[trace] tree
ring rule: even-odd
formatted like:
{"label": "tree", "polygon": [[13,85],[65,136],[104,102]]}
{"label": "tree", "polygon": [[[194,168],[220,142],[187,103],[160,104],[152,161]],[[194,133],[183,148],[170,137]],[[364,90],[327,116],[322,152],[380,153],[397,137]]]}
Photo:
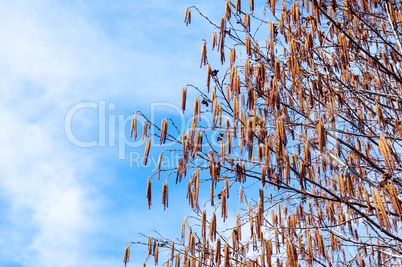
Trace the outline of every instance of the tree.
{"label": "tree", "polygon": [[[149,120],[144,127],[146,139],[152,137],[146,131],[148,126],[156,128],[161,143],[167,141],[176,142],[180,161],[173,171],[160,169],[148,179],[147,198],[151,205],[151,180],[164,176],[162,202],[168,206],[168,185],[187,183],[187,197],[194,214],[193,219],[183,221],[182,236],[173,241],[158,237],[148,237],[148,254],[158,262],[158,250],[166,249],[166,266],[400,266],[402,257],[401,141],[402,103],[402,5],[401,1],[355,0],[334,0],[268,1],[259,15],[252,0],[247,5],[239,0],[232,2],[228,0],[225,4],[225,12],[219,23],[215,23],[195,7],[188,8],[185,13],[185,23],[190,24],[193,10],[213,26],[211,43],[202,43],[201,64],[207,71],[207,82],[204,89],[189,85],[182,89],[182,108],[185,112],[187,90],[196,89],[201,94],[195,100],[192,124],[186,133],[175,133],[174,121],[163,120],[161,128]],[[222,230],[217,230],[217,225],[228,218],[228,210],[238,208],[236,203],[244,201],[248,204],[247,209],[239,209],[232,225]],[[136,114],[133,119],[132,134],[137,135]],[[144,161],[148,156],[151,142],[147,140]],[[200,195],[204,197],[209,196],[207,203],[199,203]],[[218,56],[218,62],[212,55],[215,48]]]}

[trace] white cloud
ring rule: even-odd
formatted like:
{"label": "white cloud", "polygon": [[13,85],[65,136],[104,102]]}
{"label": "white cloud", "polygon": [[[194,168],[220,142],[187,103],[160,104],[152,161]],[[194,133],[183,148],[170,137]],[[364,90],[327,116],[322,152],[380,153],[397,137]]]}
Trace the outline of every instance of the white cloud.
{"label": "white cloud", "polygon": [[[31,2],[19,1],[1,3],[0,15],[3,19],[0,28],[2,39],[0,46],[0,56],[2,60],[0,64],[0,124],[2,128],[0,135],[0,197],[5,208],[1,210],[2,223],[0,232],[1,240],[0,262],[13,262],[28,266],[110,266],[114,258],[94,257],[97,240],[89,240],[99,231],[100,207],[103,201],[92,182],[97,181],[89,175],[96,173],[93,157],[85,151],[72,148],[65,140],[64,131],[64,115],[71,104],[81,100],[96,99],[107,96],[105,89],[106,85],[100,88],[97,83],[111,83],[106,74],[119,68],[119,59],[112,56],[118,47],[82,17],[76,14],[74,8],[66,6],[62,7],[47,1]],[[81,126],[85,126],[85,121],[81,120]]]}
{"label": "white cloud", "polygon": [[[180,35],[170,11],[176,10],[171,3],[166,1],[167,8],[159,7],[152,16],[153,26],[149,25],[149,18],[142,13],[153,9],[145,4],[140,14],[144,16],[141,20],[123,19],[112,27],[121,27],[120,36],[112,36],[103,20],[90,12],[94,6],[80,1],[16,1],[0,2],[0,37],[0,126],[0,218],[0,262],[20,263],[24,266],[113,266],[122,261],[121,257],[109,254],[99,255],[99,246],[108,246],[103,235],[111,234],[112,229],[102,229],[110,225],[130,228],[125,225],[132,215],[119,221],[115,218],[104,217],[105,206],[112,210],[110,200],[100,192],[102,186],[97,183],[104,178],[106,183],[111,182],[104,165],[100,166],[96,155],[89,150],[78,149],[67,142],[64,132],[64,117],[70,107],[80,101],[119,100],[126,106],[132,103],[132,111],[140,109],[140,105],[150,102],[157,94],[158,99],[179,103],[180,88],[204,71],[197,72],[198,67],[189,63],[199,60],[198,48],[190,49],[188,44],[178,41],[186,34]],[[96,122],[81,114],[76,121],[84,134],[91,135],[96,134]],[[193,57],[177,59],[175,53],[180,54],[187,49],[191,50]],[[178,21],[182,22],[183,10],[178,8]],[[166,39],[170,30],[175,39]],[[118,228],[118,235],[124,233],[126,229]],[[155,35],[163,33],[163,41]],[[136,51],[137,46],[146,49]],[[129,8],[135,10],[137,4]],[[123,33],[132,29],[132,33]],[[178,90],[172,93],[173,87]],[[159,5],[156,1],[151,5]],[[124,34],[133,36],[128,38]]]}

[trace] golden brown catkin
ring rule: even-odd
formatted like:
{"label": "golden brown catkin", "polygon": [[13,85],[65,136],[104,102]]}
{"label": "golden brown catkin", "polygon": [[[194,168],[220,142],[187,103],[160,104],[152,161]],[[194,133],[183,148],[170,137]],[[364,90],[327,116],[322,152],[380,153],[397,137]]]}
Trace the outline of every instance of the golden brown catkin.
{"label": "golden brown catkin", "polygon": [[130,250],[130,245],[128,245],[125,250],[123,261],[124,262],[124,266],[126,266],[127,262],[129,262]]}
{"label": "golden brown catkin", "polygon": [[163,152],[161,152],[158,159],[158,181],[160,178],[161,164],[163,157]]}
{"label": "golden brown catkin", "polygon": [[323,152],[326,145],[326,134],[323,122],[321,121],[317,124],[317,128],[319,143],[319,147],[321,152]]}
{"label": "golden brown catkin", "polygon": [[149,177],[147,183],[147,184],[146,194],[149,210],[152,203],[151,200],[151,194],[152,196],[151,189],[151,177]]}
{"label": "golden brown catkin", "polygon": [[187,91],[187,87],[183,87],[182,90],[182,109],[183,113],[184,113],[186,106]]}
{"label": "golden brown catkin", "polygon": [[136,114],[134,114],[132,120],[130,134],[130,136],[131,138],[134,132],[134,140],[136,140],[137,136],[137,125]]}
{"label": "golden brown catkin", "polygon": [[202,65],[206,65],[207,61],[207,57],[206,42],[204,41],[202,45],[201,59],[200,63],[200,67],[201,69]]}
{"label": "golden brown catkin", "polygon": [[168,208],[168,185],[167,182],[163,183],[162,190],[162,203],[164,206],[164,210],[165,210],[167,206]]}
{"label": "golden brown catkin", "polygon": [[148,160],[149,153],[151,144],[151,139],[148,139],[146,142],[146,144],[144,156],[144,165],[146,165]]}
{"label": "golden brown catkin", "polygon": [[186,7],[185,16],[184,22],[186,23],[186,26],[188,26],[188,24],[191,24],[191,10],[187,8]]}

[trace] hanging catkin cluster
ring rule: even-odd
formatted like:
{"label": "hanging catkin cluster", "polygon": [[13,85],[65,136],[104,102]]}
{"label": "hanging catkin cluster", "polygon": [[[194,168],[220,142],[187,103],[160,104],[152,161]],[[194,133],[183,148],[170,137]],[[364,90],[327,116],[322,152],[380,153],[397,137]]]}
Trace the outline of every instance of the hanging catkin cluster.
{"label": "hanging catkin cluster", "polygon": [[[165,266],[238,266],[243,267],[270,266],[400,266],[402,251],[402,159],[401,155],[402,147],[402,3],[398,1],[361,0],[333,1],[316,0],[284,1],[270,0],[263,3],[225,0],[221,3],[222,17],[214,19],[195,7],[188,7],[185,12],[185,24],[190,24],[192,11],[211,24],[212,39],[201,43],[200,67],[206,70],[206,82],[200,85],[187,85],[181,89],[181,110],[189,117],[188,128],[181,132],[181,127],[176,120],[163,119],[161,124],[147,120],[143,123],[141,141],[145,140],[144,165],[152,155],[151,144],[154,137],[159,138],[159,144],[174,144],[159,154],[157,171],[148,178],[146,193],[148,205],[152,205],[151,180],[156,176],[165,180],[152,183],[162,187],[162,209],[167,208],[169,198],[187,198],[187,203],[193,211],[181,224],[181,237],[172,242],[162,236],[148,239],[148,255],[156,265],[162,255],[166,256]],[[137,139],[137,118],[142,113],[135,113],[132,119],[130,136]],[[167,167],[162,163],[170,152],[178,156],[177,162]],[[182,188],[184,193],[168,194],[168,187],[174,184]],[[193,100],[188,98],[187,90],[201,93]],[[123,261],[128,262],[127,249]]]}

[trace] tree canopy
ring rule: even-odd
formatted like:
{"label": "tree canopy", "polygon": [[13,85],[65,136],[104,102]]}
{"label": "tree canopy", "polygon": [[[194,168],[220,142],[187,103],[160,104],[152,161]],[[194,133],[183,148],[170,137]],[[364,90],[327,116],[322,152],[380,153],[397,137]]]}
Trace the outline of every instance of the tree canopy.
{"label": "tree canopy", "polygon": [[[171,241],[161,236],[148,238],[148,256],[153,258],[151,263],[178,266],[399,266],[402,258],[402,198],[401,160],[402,122],[402,3],[398,1],[359,0],[330,1],[322,0],[272,0],[263,2],[229,1],[222,2],[223,17],[218,21],[213,21],[194,5],[185,10],[185,23],[190,25],[192,16],[207,20],[211,25],[212,37],[201,44],[200,66],[206,70],[206,84],[199,86],[189,84],[182,89],[182,110],[191,103],[187,97],[187,90],[197,90],[199,94],[194,103],[191,126],[183,133],[179,132],[173,120],[164,119],[161,126],[149,120],[143,126],[142,138],[148,138],[145,149],[145,163],[151,148],[151,136],[147,131],[148,127],[154,127],[161,144],[167,141],[176,143],[171,149],[181,156],[178,164],[167,170],[160,167],[164,151],[159,158],[159,170],[148,178],[146,195],[151,206],[151,182],[154,186],[161,179],[163,205],[168,206],[168,186],[186,184],[188,203],[195,213],[181,225],[182,235]],[[136,113],[133,118],[132,135],[137,138]],[[226,220],[229,227],[219,230],[219,223]],[[128,262],[129,248],[134,242],[127,247],[124,262]],[[229,219],[228,210],[236,215]]]}

